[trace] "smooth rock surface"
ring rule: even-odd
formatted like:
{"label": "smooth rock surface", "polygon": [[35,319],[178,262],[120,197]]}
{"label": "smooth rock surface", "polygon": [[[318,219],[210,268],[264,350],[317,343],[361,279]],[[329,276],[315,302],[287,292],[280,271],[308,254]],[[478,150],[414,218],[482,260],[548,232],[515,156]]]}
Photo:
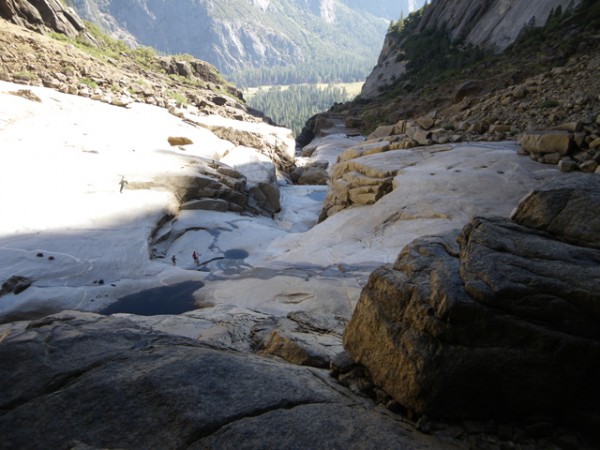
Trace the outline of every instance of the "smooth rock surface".
{"label": "smooth rock surface", "polygon": [[[156,448],[254,448],[267,446],[275,448],[389,448],[399,446],[410,449],[439,448],[443,445],[437,438],[419,433],[398,419],[336,385],[325,371],[290,366],[260,357],[215,349],[192,340],[151,331],[122,318],[109,318],[87,313],[66,312],[35,322],[22,322],[1,326],[0,361],[0,428],[2,432],[1,449],[27,448],[35,449],[83,447],[141,449]],[[444,447],[460,448],[450,443]]]}

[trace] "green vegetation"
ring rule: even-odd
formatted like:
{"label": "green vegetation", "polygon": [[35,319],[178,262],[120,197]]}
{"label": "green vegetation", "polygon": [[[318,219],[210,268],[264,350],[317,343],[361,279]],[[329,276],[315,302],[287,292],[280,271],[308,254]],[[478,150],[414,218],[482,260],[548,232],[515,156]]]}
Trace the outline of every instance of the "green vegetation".
{"label": "green vegetation", "polygon": [[553,99],[546,99],[541,103],[540,107],[543,108],[553,108],[559,106],[560,103],[557,101]]}
{"label": "green vegetation", "polygon": [[[406,71],[403,75],[397,78],[392,86],[382,89],[382,94],[391,99],[402,95],[406,90],[402,87],[408,84],[411,89],[424,89],[449,80],[484,76],[497,77],[504,73],[530,74],[543,72],[551,67],[564,63],[569,56],[576,53],[583,33],[594,34],[600,25],[600,3],[596,0],[583,0],[577,7],[564,11],[559,7],[551,13],[545,26],[538,28],[533,20],[522,32],[518,39],[500,55],[492,53],[462,42],[451,41],[449,34],[444,28],[416,32],[422,16],[423,9],[389,24],[388,33],[395,43],[395,48],[402,50],[397,60],[407,60]],[[553,107],[549,100],[544,107]]]}
{"label": "green vegetation", "polygon": [[174,99],[178,107],[181,107],[182,105],[186,105],[188,102],[187,98],[183,95],[182,94],[177,92],[170,91],[166,93],[173,99]]}
{"label": "green vegetation", "polygon": [[293,85],[286,88],[273,87],[267,90],[259,90],[247,101],[250,106],[263,112],[278,124],[292,129],[295,136],[299,135],[307,120],[316,113],[329,109],[334,103],[343,102],[350,99],[346,89],[330,85],[323,87],[312,85]]}
{"label": "green vegetation", "polygon": [[364,81],[373,67],[375,60],[375,56],[357,55],[356,56],[333,53],[329,56],[313,60],[309,65],[293,65],[257,68],[251,68],[228,75],[228,79],[241,88],[246,88],[251,86],[305,84],[315,84],[325,82],[335,83],[344,82],[355,82]]}
{"label": "green vegetation", "polygon": [[79,80],[80,83],[85,85],[92,89],[94,89],[98,87],[98,84],[94,81],[89,78],[85,77],[81,78]]}
{"label": "green vegetation", "polygon": [[35,79],[39,76],[35,73],[25,70],[26,71],[21,71],[14,74],[13,75],[14,78],[26,81],[30,81]]}

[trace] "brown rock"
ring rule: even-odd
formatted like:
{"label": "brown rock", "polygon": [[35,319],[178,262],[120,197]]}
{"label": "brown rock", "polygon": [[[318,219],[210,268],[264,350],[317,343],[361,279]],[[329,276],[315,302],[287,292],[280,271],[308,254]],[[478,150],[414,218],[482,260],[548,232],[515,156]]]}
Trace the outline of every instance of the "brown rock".
{"label": "brown rock", "polygon": [[425,130],[428,130],[432,128],[435,122],[434,118],[430,116],[424,116],[417,119],[417,121],[418,125]]}
{"label": "brown rock", "polygon": [[193,142],[191,139],[184,137],[168,137],[168,141],[171,146],[181,146],[193,144]]}
{"label": "brown rock", "polygon": [[484,91],[484,86],[482,82],[478,80],[469,80],[458,87],[454,95],[454,104],[461,102],[466,96],[471,97],[480,95]]}
{"label": "brown rock", "polygon": [[367,139],[374,139],[384,137],[386,137],[394,134],[394,130],[395,126],[393,125],[384,125],[377,127],[375,131],[374,131],[370,134],[369,135]]}
{"label": "brown rock", "polygon": [[490,133],[507,133],[511,131],[512,127],[511,125],[501,124],[492,124],[494,125],[490,125],[489,130]]}
{"label": "brown rock", "polygon": [[579,168],[576,162],[568,159],[561,159],[558,163],[558,167],[561,172],[571,172]]}
{"label": "brown rock", "polygon": [[579,167],[582,172],[589,173],[594,173],[598,166],[598,164],[596,161],[590,160],[582,163]]}
{"label": "brown rock", "polygon": [[559,131],[533,131],[525,133],[522,137],[520,143],[524,150],[530,153],[553,153],[557,152],[561,155],[567,155],[570,149],[572,142],[572,136],[570,132],[558,130]]}
{"label": "brown rock", "polygon": [[583,124],[580,122],[575,121],[577,122],[569,122],[561,124],[553,128],[556,130],[562,130],[574,132],[578,132],[581,131]]}
{"label": "brown rock", "polygon": [[344,123],[346,128],[360,128],[364,125],[362,119],[354,117],[348,117],[344,119]]}

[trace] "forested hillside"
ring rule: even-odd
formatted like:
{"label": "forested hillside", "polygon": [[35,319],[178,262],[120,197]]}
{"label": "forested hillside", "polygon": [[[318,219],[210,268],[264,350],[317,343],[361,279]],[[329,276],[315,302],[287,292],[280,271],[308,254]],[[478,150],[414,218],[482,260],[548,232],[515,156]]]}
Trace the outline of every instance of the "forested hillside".
{"label": "forested hillside", "polygon": [[[213,64],[222,74],[242,87],[275,84],[364,80],[376,61],[390,20],[388,16],[377,15],[387,10],[407,14],[402,8],[414,7],[415,1],[380,0],[374,3],[363,0],[270,0],[258,1],[236,0],[140,0],[136,1],[108,0],[64,0],[84,18],[98,25],[112,35],[133,45],[145,45],[170,54],[189,54]],[[415,0],[422,4],[424,0]]]}
{"label": "forested hillside", "polygon": [[273,87],[267,90],[260,90],[247,101],[249,105],[263,112],[273,119],[277,124],[291,128],[295,136],[299,134],[308,119],[315,114],[328,109],[333,104],[350,100],[349,95],[346,89],[330,85],[322,88],[314,85],[294,85],[286,88],[278,87]]}

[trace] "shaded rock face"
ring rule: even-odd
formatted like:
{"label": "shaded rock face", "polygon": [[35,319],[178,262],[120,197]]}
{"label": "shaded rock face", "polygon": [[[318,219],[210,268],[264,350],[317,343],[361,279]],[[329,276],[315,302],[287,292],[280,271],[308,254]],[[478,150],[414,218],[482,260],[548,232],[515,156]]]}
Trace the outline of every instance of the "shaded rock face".
{"label": "shaded rock face", "polygon": [[151,331],[122,318],[109,318],[93,314],[66,312],[36,322],[5,325],[0,332],[0,360],[3,368],[0,372],[0,427],[3,431],[0,448],[96,448],[262,448],[267,444],[273,448],[391,448],[399,445],[403,448],[441,448],[436,438],[416,435],[402,422],[368,407],[360,398],[339,391],[326,372],[283,364],[260,357],[215,349],[189,339]]}
{"label": "shaded rock face", "polygon": [[[375,382],[401,404],[419,414],[454,418],[525,417],[537,414],[553,415],[572,410],[596,412],[600,396],[597,380],[600,375],[600,253],[597,248],[597,239],[587,229],[600,230],[598,216],[589,219],[587,210],[597,207],[598,184],[589,176],[565,179],[531,194],[516,211],[513,220],[538,229],[526,227],[505,219],[476,217],[463,228],[456,243],[455,234],[418,239],[403,249],[393,266],[383,266],[372,274],[344,335],[344,346],[354,359],[367,367]],[[539,213],[549,196],[554,196],[576,224],[585,216],[586,229],[559,229],[561,213],[555,210],[544,216]],[[585,189],[588,201],[583,201],[574,193]],[[569,191],[573,196],[573,203],[560,201]],[[579,204],[579,215],[568,207]]]}
{"label": "shaded rock face", "polygon": [[563,0],[542,0],[523,2],[516,0],[495,0],[484,2],[476,0],[463,0],[459,1],[447,0],[439,0],[432,3],[431,7],[425,9],[419,29],[434,29],[445,25],[454,40],[463,40],[471,44],[500,50],[504,49],[517,38],[522,29],[531,21],[539,26],[545,24],[550,13],[556,8],[560,7],[563,11],[571,5],[580,3],[579,1]]}
{"label": "shaded rock face", "polygon": [[72,9],[66,9],[59,0],[0,0],[0,17],[19,25],[29,28],[46,27],[52,30],[66,35],[71,38],[75,38],[84,28],[84,24],[77,14]]}

